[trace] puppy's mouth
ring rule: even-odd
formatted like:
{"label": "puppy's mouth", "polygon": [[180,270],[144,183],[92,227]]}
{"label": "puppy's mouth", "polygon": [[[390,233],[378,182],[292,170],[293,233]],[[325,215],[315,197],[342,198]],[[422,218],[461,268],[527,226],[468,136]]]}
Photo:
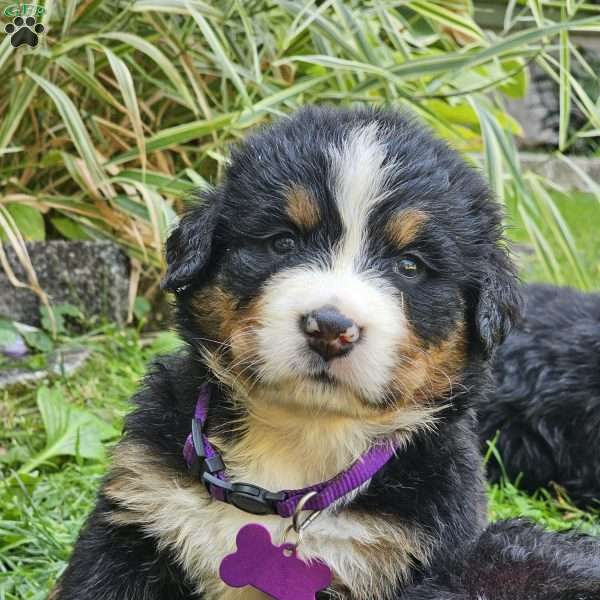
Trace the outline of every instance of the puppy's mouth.
{"label": "puppy's mouth", "polygon": [[322,370],[322,371],[315,373],[308,374],[308,378],[314,381],[331,386],[336,386],[341,385],[341,382],[334,377],[326,370]]}
{"label": "puppy's mouth", "polygon": [[336,358],[329,360],[325,360],[311,351],[304,359],[306,367],[303,374],[306,379],[334,386],[344,385],[344,382],[332,372],[332,367],[338,363],[344,360],[346,355],[342,355]]}

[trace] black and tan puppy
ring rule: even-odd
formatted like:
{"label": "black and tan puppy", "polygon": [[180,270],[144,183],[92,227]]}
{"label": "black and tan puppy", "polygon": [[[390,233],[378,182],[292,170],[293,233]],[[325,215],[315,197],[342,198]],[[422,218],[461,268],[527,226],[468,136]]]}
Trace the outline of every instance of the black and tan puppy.
{"label": "black and tan puppy", "polygon": [[[176,292],[179,329],[188,346],[181,354],[158,362],[134,400],[137,408],[127,420],[125,437],[115,451],[113,465],[54,597],[63,600],[174,600],[266,597],[249,588],[229,589],[217,575],[222,558],[234,550],[237,531],[247,523],[263,523],[278,544],[291,520],[275,514],[255,515],[213,497],[181,455],[203,382],[215,382],[206,422],[210,443],[222,455],[229,482],[243,482],[275,492],[313,485],[342,473],[376,444],[395,447],[395,455],[368,482],[329,505],[305,532],[298,553],[305,559],[318,558],[332,568],[333,582],[318,598],[397,599],[447,566],[460,548],[469,548],[486,527],[486,504],[472,407],[488,385],[487,357],[507,331],[517,309],[514,273],[502,243],[501,214],[482,179],[444,144],[396,113],[364,110],[307,109],[250,138],[234,153],[223,183],[186,214],[168,241],[166,288]],[[592,576],[584,578],[585,590],[600,590]]]}
{"label": "black and tan puppy", "polygon": [[522,487],[530,491],[556,483],[564,488],[572,500],[583,506],[600,506],[600,294],[583,294],[573,289],[544,285],[531,285],[523,287],[524,307],[522,318],[498,350],[492,364],[494,383],[492,393],[482,398],[478,409],[482,445],[497,436],[496,445],[502,459],[502,466],[493,458],[488,469],[491,480],[499,479],[503,469],[511,480],[518,478]]}

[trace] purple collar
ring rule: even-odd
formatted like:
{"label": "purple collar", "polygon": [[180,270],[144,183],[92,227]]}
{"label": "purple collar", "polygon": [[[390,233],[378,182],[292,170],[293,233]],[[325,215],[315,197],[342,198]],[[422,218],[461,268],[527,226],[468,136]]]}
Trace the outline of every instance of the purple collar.
{"label": "purple collar", "polygon": [[204,431],[211,394],[211,384],[204,384],[200,391],[192,421],[192,432],[188,435],[183,450],[183,455],[191,471],[195,473],[206,486],[212,498],[232,504],[240,509],[253,514],[277,514],[282,517],[289,517],[293,515],[300,500],[309,492],[318,492],[306,504],[304,508],[311,510],[323,510],[339,499],[356,489],[373,477],[394,455],[395,449],[390,442],[374,445],[346,470],[326,481],[301,489],[272,492],[252,484],[228,482],[225,471],[225,464],[210,442]]}

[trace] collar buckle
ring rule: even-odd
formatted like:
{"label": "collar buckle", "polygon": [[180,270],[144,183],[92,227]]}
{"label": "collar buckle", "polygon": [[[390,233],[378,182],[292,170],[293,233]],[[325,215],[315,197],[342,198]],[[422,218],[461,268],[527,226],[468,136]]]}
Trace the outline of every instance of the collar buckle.
{"label": "collar buckle", "polygon": [[279,492],[275,493],[256,485],[243,483],[231,483],[220,479],[211,473],[204,471],[202,475],[202,480],[211,494],[211,487],[217,488],[222,491],[225,502],[233,505],[239,509],[252,514],[259,515],[278,514],[277,507],[277,503],[285,499],[285,492]]}

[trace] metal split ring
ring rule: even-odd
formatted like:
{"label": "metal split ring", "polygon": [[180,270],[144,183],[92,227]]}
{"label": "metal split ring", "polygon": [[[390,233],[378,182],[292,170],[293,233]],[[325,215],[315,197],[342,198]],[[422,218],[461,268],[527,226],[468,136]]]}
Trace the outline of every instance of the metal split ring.
{"label": "metal split ring", "polygon": [[316,491],[309,492],[301,498],[296,507],[292,519],[292,523],[285,529],[283,537],[283,544],[285,544],[289,533],[293,530],[297,536],[297,540],[294,546],[297,547],[301,542],[303,533],[321,513],[321,510],[315,510],[303,520],[300,522],[300,515],[308,501],[312,498],[317,495]]}

